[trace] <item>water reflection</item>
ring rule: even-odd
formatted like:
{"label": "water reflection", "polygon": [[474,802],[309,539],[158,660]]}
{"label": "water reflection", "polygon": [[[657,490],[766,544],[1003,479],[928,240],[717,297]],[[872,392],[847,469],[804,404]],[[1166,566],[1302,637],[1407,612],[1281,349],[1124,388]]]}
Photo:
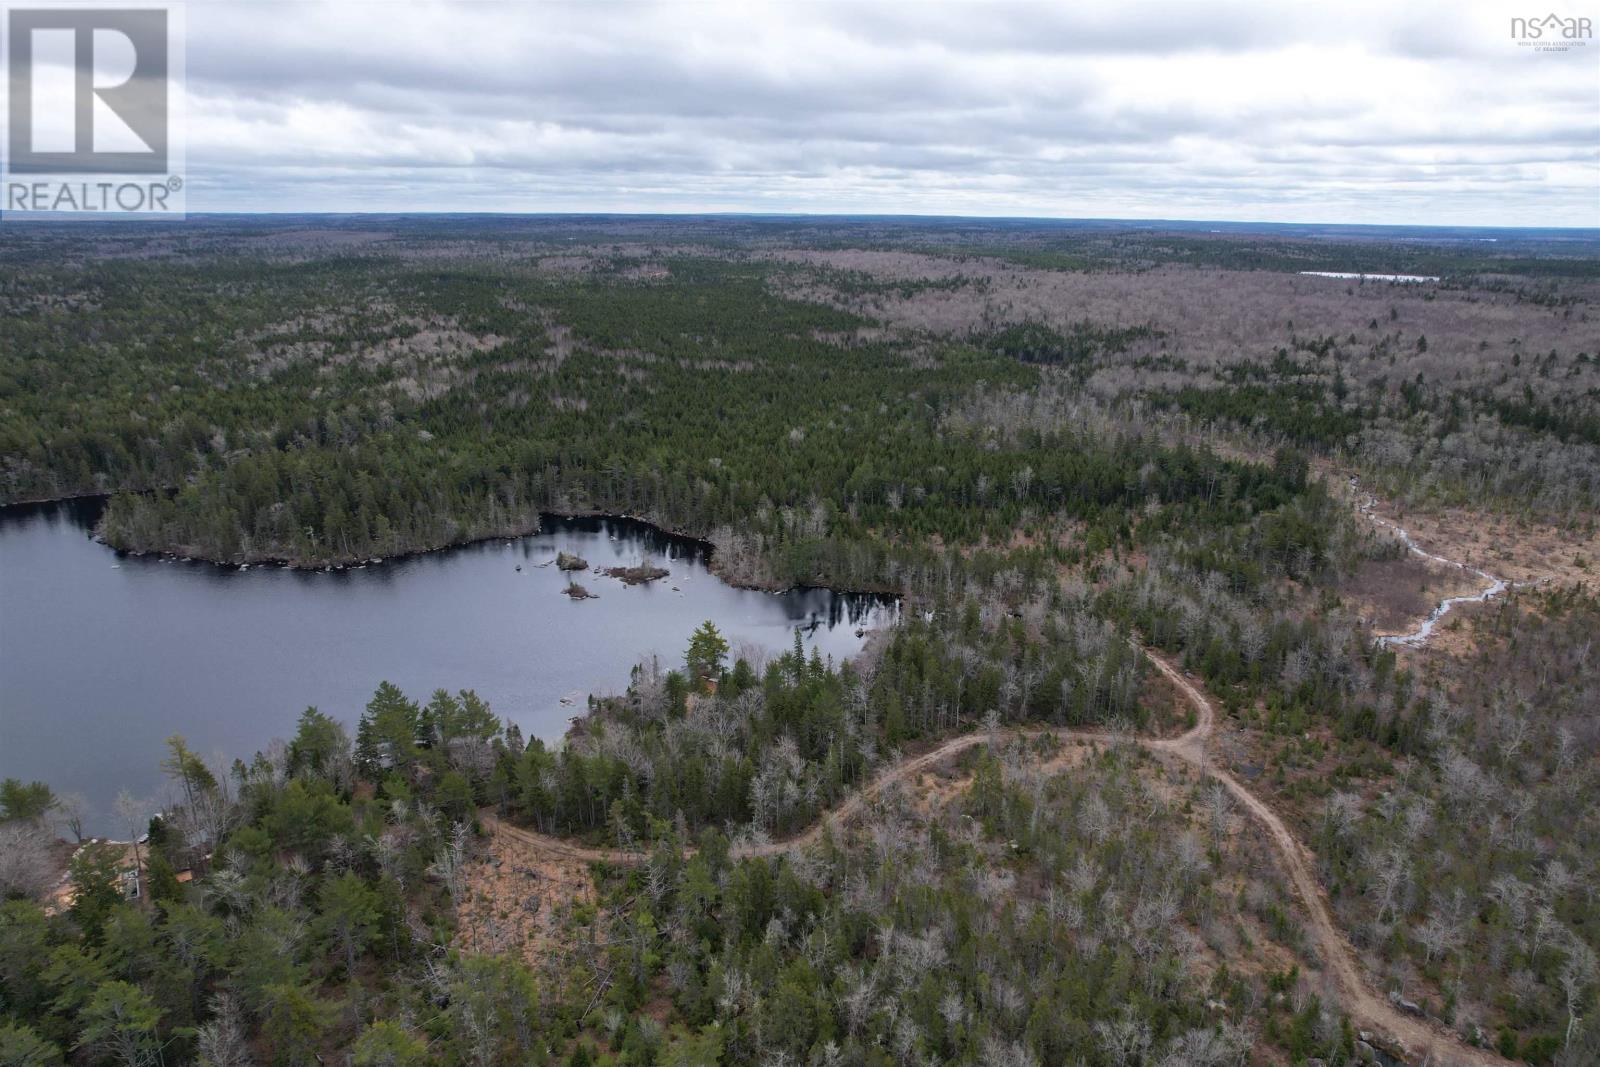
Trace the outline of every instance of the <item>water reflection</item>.
{"label": "water reflection", "polygon": [[[88,500],[0,509],[0,774],[44,779],[57,789],[83,792],[103,814],[120,788],[155,794],[164,738],[182,732],[200,752],[246,757],[273,738],[289,735],[300,710],[311,704],[352,724],[378,681],[388,679],[420,699],[436,688],[472,688],[529,735],[556,739],[589,693],[622,691],[633,663],[650,654],[676,665],[695,626],[711,618],[732,643],[776,653],[790,647],[797,626],[806,646],[838,661],[860,650],[863,632],[891,624],[899,608],[888,598],[803,589],[774,594],[731,588],[708,571],[709,546],[621,518],[551,518],[541,534],[337,571],[299,572],[263,565],[240,570],[202,563],[119,556],[89,538],[101,502]],[[577,579],[598,597],[577,603],[561,595],[568,578],[553,565],[558,550],[580,555],[592,566]],[[628,586],[595,571],[659,560],[670,576],[644,586]]]}

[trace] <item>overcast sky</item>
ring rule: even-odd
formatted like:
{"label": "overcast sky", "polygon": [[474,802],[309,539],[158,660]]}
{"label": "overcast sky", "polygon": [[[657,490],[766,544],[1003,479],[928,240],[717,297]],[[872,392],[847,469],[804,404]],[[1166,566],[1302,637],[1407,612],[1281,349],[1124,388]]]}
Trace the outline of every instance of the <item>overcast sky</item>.
{"label": "overcast sky", "polygon": [[[1510,17],[1548,12],[1519,3],[1129,3],[1125,2],[824,4],[588,3],[571,4],[191,3],[187,6],[189,210],[708,211],[899,213],[1503,225],[1600,225],[1600,40],[1561,55],[1516,46]],[[1600,2],[1537,1],[1600,23]]]}

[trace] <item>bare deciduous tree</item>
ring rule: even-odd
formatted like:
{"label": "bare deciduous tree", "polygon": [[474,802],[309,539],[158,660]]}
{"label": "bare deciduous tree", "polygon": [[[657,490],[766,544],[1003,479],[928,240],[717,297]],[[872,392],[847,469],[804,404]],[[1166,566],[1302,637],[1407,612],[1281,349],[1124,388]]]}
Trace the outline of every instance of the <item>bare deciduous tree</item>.
{"label": "bare deciduous tree", "polygon": [[43,829],[34,823],[19,820],[0,824],[0,898],[16,895],[35,899],[49,889],[54,877],[54,863],[51,856],[48,835]]}

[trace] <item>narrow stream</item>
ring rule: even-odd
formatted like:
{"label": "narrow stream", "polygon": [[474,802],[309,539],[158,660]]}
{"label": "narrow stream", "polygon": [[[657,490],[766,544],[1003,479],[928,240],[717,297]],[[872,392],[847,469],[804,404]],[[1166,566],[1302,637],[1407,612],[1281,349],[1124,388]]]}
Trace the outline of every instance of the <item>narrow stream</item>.
{"label": "narrow stream", "polygon": [[[1404,634],[1377,636],[1377,642],[1382,647],[1404,646],[1415,647],[1425,643],[1445,615],[1457,604],[1486,602],[1509,588],[1510,583],[1464,564],[1428,552],[1417,545],[1405,528],[1376,514],[1376,498],[1367,493],[1365,503],[1360,505],[1360,511],[1376,524],[1393,530],[1412,553],[1422,558],[1467,572],[1489,583],[1480,593],[1443,598],[1435,607],[1426,619],[1414,630]],[[1353,490],[1359,491],[1358,480],[1352,476],[1350,483]]]}

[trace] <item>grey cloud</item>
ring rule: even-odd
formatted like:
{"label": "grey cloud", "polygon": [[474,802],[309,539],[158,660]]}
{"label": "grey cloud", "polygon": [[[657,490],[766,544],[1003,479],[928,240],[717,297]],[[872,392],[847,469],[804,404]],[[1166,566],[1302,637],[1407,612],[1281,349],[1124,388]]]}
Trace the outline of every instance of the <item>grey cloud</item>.
{"label": "grey cloud", "polygon": [[1539,59],[1501,40],[1499,8],[1349,4],[1309,13],[1299,5],[1237,2],[1223,5],[819,4],[727,8],[703,5],[190,6],[190,208],[556,210],[805,210],[1251,217],[1250,212],[1348,211],[1344,221],[1600,224],[1600,53]]}

